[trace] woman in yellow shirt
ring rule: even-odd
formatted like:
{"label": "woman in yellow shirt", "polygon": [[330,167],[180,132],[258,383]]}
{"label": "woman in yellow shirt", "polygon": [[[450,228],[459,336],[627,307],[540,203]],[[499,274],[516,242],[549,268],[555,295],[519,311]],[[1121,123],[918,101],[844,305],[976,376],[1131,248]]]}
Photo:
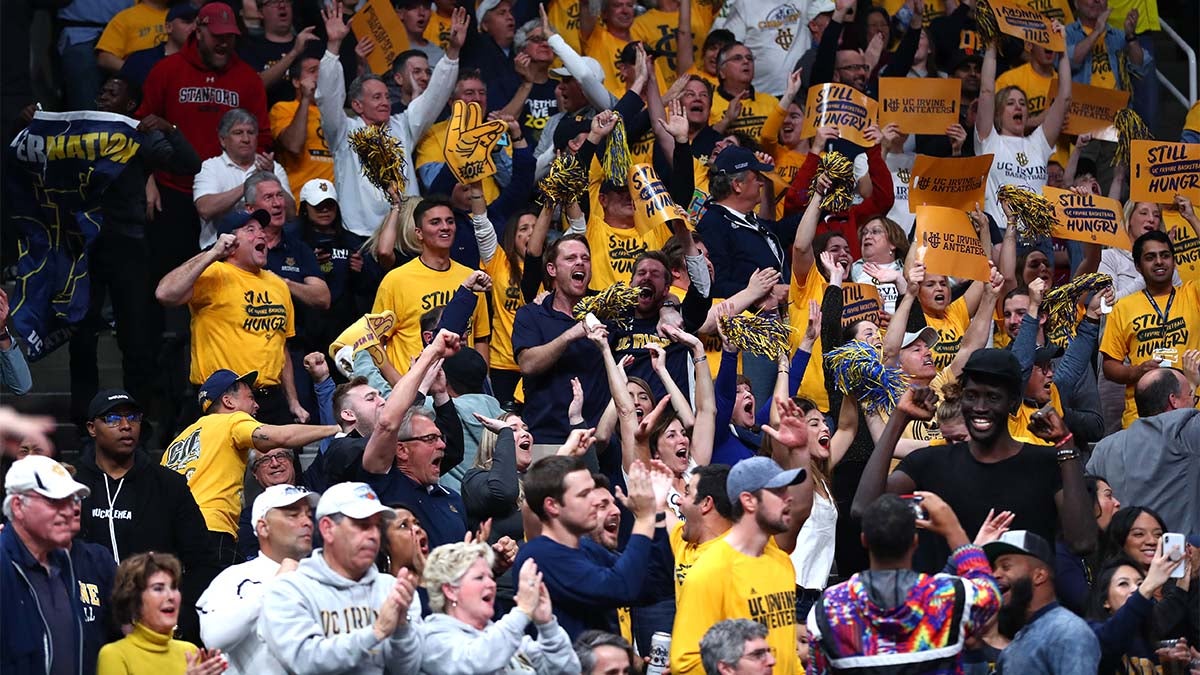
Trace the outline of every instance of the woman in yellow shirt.
{"label": "woman in yellow shirt", "polygon": [[96,671],[98,675],[130,675],[148,673],[167,675],[218,675],[229,666],[219,650],[202,650],[189,642],[173,639],[172,634],[177,624],[181,603],[181,596],[178,586],[181,575],[181,565],[177,558],[168,554],[146,552],[124,559],[117,570],[112,597],[114,619],[120,624],[132,623],[133,631],[121,640],[104,646],[100,651]]}

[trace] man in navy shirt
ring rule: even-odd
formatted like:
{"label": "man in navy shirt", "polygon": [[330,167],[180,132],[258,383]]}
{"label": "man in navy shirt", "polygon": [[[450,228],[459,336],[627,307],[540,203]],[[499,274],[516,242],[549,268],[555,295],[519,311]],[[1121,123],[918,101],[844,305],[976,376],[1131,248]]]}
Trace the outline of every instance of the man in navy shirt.
{"label": "man in navy shirt", "polygon": [[437,360],[452,356],[461,347],[461,337],[446,330],[439,332],[393,389],[366,444],[361,461],[366,480],[385,504],[405,504],[415,515],[428,535],[430,549],[443,544],[462,541],[466,533],[465,507],[459,494],[438,484],[447,441],[435,422],[433,411],[415,404],[421,382]]}

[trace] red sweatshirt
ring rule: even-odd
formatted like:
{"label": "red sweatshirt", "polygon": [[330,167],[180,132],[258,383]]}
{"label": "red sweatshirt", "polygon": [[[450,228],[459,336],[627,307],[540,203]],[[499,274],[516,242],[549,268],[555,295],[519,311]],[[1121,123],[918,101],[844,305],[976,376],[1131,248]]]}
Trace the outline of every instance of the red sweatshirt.
{"label": "red sweatshirt", "polygon": [[[203,160],[220,155],[222,151],[217,133],[221,117],[231,108],[244,108],[258,119],[259,130],[258,151],[268,151],[272,142],[265,88],[258,73],[232,53],[225,68],[219,71],[210,70],[201,58],[194,35],[180,52],[167,56],[152,68],[143,86],[143,99],[135,117],[155,114],[176,125]],[[159,185],[191,193],[193,176],[160,173],[156,174]]]}
{"label": "red sweatshirt", "polygon": [[[872,186],[872,195],[843,213],[826,213],[816,230],[817,234],[829,231],[840,232],[848,242],[854,260],[861,259],[857,230],[859,223],[878,215],[887,215],[894,203],[894,188],[889,170],[882,157],[881,149],[878,145],[867,150],[868,173]],[[809,201],[809,187],[817,171],[819,156],[810,152],[793,179],[792,189],[788,191],[785,202],[785,215],[802,214]]]}

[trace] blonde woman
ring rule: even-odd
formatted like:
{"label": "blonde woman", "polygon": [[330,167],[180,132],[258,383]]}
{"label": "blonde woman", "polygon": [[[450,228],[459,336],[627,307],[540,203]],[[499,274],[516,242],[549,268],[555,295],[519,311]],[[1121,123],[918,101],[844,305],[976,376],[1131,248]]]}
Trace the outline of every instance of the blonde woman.
{"label": "blonde woman", "polygon": [[[428,593],[430,606],[434,613],[425,621],[421,673],[429,675],[467,675],[535,673],[546,675],[580,672],[581,668],[566,631],[559,626],[553,612],[550,596],[533,559],[528,559],[520,569],[516,606],[497,622],[492,621],[497,587],[492,574],[494,558],[491,548],[483,543],[454,543],[435,548],[427,560],[422,584]],[[524,635],[529,623],[535,624],[538,637],[534,639]]]}

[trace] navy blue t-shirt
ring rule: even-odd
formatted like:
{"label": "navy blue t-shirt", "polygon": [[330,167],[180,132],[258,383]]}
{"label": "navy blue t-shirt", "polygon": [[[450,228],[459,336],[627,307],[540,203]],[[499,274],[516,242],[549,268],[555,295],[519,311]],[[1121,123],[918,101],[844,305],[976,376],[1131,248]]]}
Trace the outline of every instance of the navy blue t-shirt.
{"label": "navy blue t-shirt", "polygon": [[136,85],[140,88],[146,80],[151,69],[166,56],[165,43],[156,46],[131,53],[126,59],[120,70],[120,76],[130,83]]}
{"label": "navy blue t-shirt", "polygon": [[461,542],[467,533],[466,522],[466,509],[459,494],[440,485],[422,486],[393,466],[386,474],[362,472],[371,488],[376,492],[382,504],[405,504],[415,515],[428,536],[430,549],[444,544]]}

